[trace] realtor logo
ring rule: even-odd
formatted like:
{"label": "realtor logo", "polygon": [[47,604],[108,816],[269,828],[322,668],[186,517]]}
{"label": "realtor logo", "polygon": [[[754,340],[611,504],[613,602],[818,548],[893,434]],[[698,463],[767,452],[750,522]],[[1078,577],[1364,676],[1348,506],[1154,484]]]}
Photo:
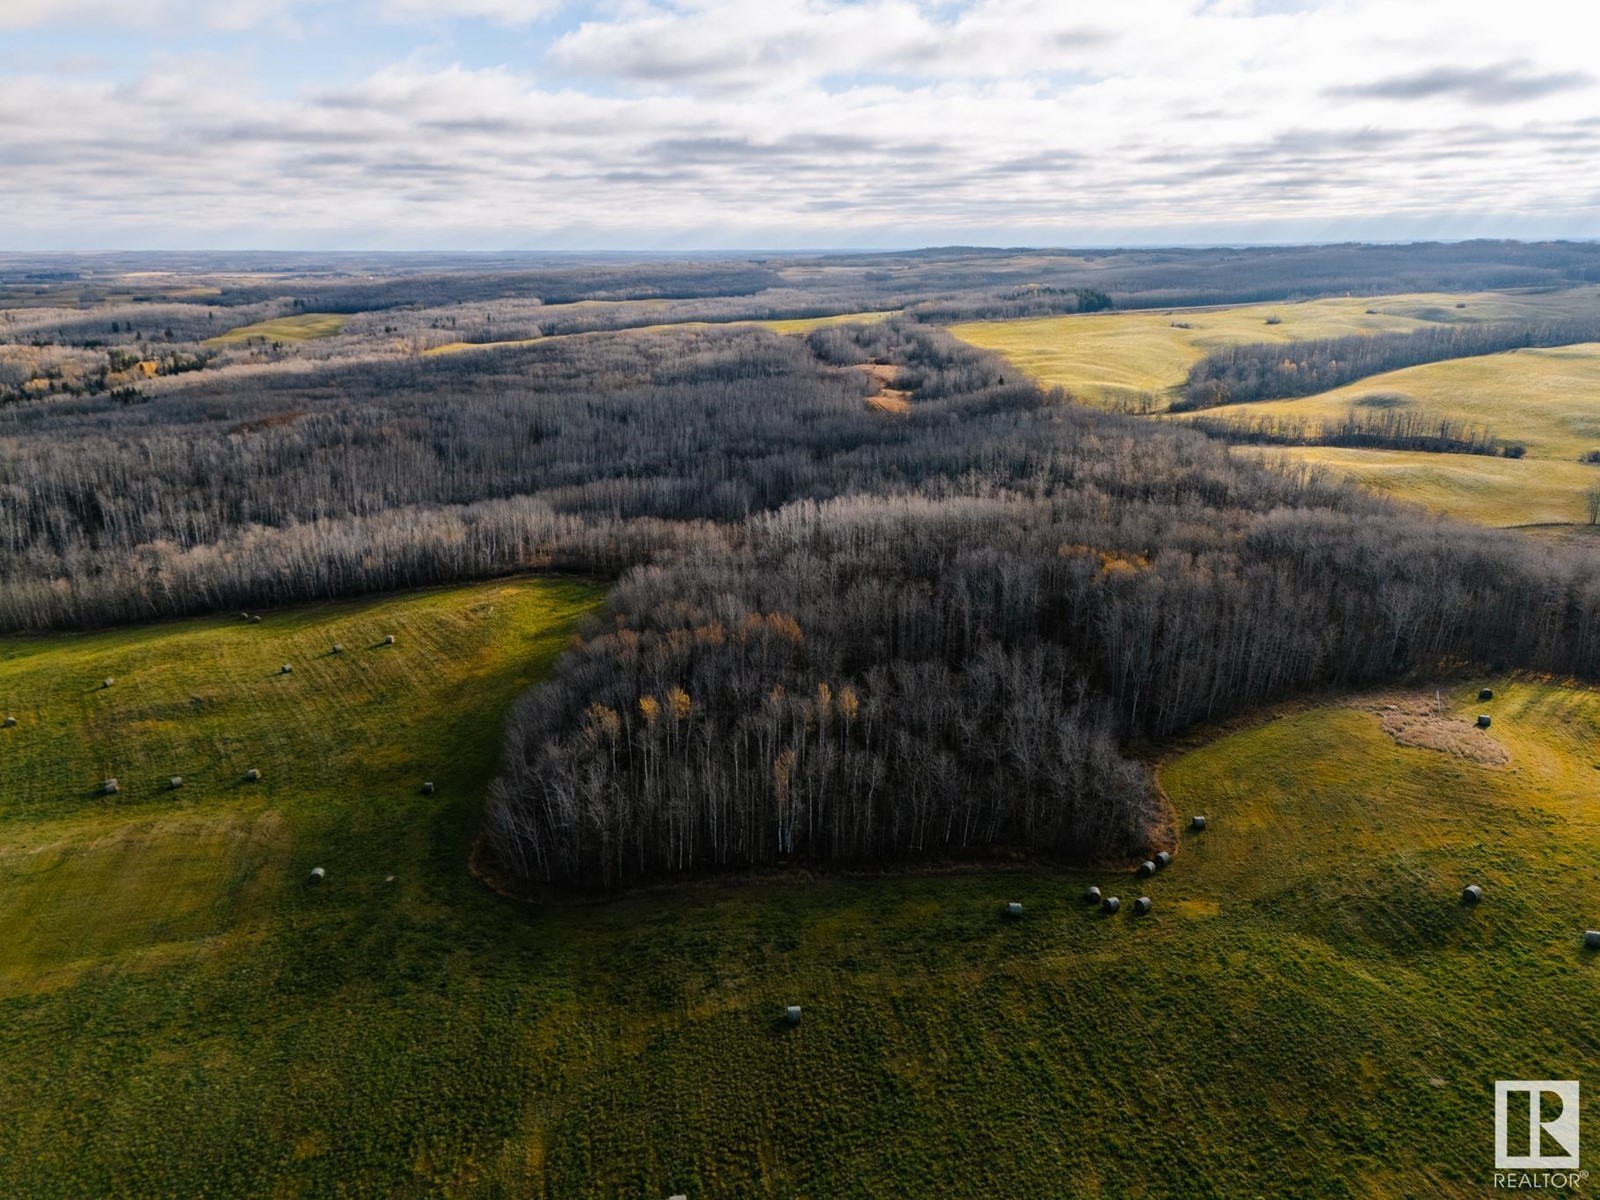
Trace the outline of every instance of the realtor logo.
{"label": "realtor logo", "polygon": [[[1495,1082],[1495,1166],[1497,1170],[1576,1170],[1580,1165],[1579,1142],[1579,1082],[1575,1080],[1561,1081],[1521,1081]],[[1547,1097],[1554,1097],[1560,1104],[1558,1114],[1544,1121],[1542,1105]],[[1511,1152],[1514,1128],[1516,1148],[1521,1151],[1523,1143],[1521,1132],[1525,1127],[1527,1154]]]}

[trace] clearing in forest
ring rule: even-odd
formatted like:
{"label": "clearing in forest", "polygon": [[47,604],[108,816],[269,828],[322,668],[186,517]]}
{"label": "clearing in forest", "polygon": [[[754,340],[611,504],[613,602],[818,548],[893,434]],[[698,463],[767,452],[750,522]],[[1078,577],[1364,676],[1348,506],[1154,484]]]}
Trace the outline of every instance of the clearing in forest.
{"label": "clearing in forest", "polygon": [[269,319],[229,330],[202,343],[209,346],[222,346],[237,345],[253,341],[291,343],[309,341],[336,335],[343,329],[348,317],[342,314],[328,313],[305,313],[296,315]]}

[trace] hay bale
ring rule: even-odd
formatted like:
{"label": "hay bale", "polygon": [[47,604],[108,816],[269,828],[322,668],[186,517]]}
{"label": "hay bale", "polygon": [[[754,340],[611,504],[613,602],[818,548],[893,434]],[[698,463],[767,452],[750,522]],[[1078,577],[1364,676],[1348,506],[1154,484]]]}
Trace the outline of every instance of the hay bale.
{"label": "hay bale", "polygon": [[293,670],[292,664],[285,664],[280,667],[280,673],[284,675],[292,674]]}
{"label": "hay bale", "polygon": [[1173,855],[1167,851],[1162,851],[1157,854],[1155,858],[1155,862],[1158,869],[1163,869],[1170,865]]}
{"label": "hay bale", "polygon": [[1099,905],[1102,897],[1100,889],[1095,886],[1089,886],[1084,894],[1084,901],[1089,904]]}
{"label": "hay bale", "polygon": [[182,787],[184,783],[183,777],[175,775],[169,778],[169,789],[176,790]]}
{"label": "hay bale", "polygon": [[1481,901],[1482,897],[1482,888],[1478,885],[1469,885],[1463,891],[1461,897],[1462,903],[1468,905],[1474,905]]}
{"label": "hay bale", "polygon": [[244,780],[247,782],[257,782],[261,780],[262,774],[260,770],[255,768],[251,768],[244,773]]}
{"label": "hay bale", "polygon": [[383,640],[383,644],[389,646],[396,644],[396,637],[392,634],[388,634]]}
{"label": "hay bale", "polygon": [[101,686],[102,689],[109,689],[114,685],[115,681],[114,677],[107,677],[103,679]]}
{"label": "hay bale", "polygon": [[1020,918],[1022,914],[1022,906],[1020,902],[1007,902],[1006,909],[1006,915],[1013,918]]}
{"label": "hay bale", "polygon": [[1479,691],[1478,697],[1480,701],[1488,701],[1494,699],[1494,693],[1492,688],[1484,688]]}
{"label": "hay bale", "polygon": [[1135,915],[1146,915],[1151,911],[1152,903],[1151,899],[1147,896],[1143,896],[1136,899],[1134,907]]}
{"label": "hay bale", "polygon": [[13,716],[7,715],[0,723],[0,727],[7,728],[13,728],[18,724],[17,719]]}
{"label": "hay bale", "polygon": [[1600,930],[1587,930],[1584,936],[1584,944],[1587,949],[1600,949]]}
{"label": "hay bale", "polygon": [[332,644],[331,653],[335,655],[342,654],[344,649],[341,643],[336,642]]}
{"label": "hay bale", "polygon": [[1147,878],[1153,875],[1157,868],[1154,861],[1148,860],[1139,865],[1135,874],[1140,878]]}
{"label": "hay bale", "polygon": [[324,883],[326,876],[325,868],[317,866],[310,871],[308,878],[308,883],[314,885]]}
{"label": "hay bale", "polygon": [[1477,719],[1476,724],[1478,729],[1486,729],[1490,727],[1492,723],[1491,717],[1486,714],[1480,714]]}
{"label": "hay bale", "polygon": [[250,617],[251,623],[259,623],[262,621],[262,617],[259,615],[254,615]]}
{"label": "hay bale", "polygon": [[1112,896],[1104,899],[1101,906],[1103,912],[1108,915],[1116,913],[1120,907],[1120,901],[1118,897]]}
{"label": "hay bale", "polygon": [[425,781],[420,788],[423,795],[433,795],[435,791],[435,784],[431,781]]}
{"label": "hay bale", "polygon": [[1197,815],[1192,818],[1190,828],[1194,832],[1203,831],[1207,828],[1207,817]]}
{"label": "hay bale", "polygon": [[795,1026],[799,1024],[801,1020],[802,1012],[801,1006],[795,1005],[788,1005],[785,1011],[785,1019],[788,1025]]}
{"label": "hay bale", "polygon": [[100,789],[101,795],[117,795],[120,791],[120,786],[117,778],[108,778],[102,784]]}

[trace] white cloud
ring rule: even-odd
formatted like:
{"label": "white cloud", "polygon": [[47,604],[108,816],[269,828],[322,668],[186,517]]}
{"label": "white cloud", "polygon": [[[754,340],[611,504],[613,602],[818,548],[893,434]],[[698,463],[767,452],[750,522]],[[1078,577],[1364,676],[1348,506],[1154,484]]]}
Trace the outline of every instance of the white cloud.
{"label": "white cloud", "polygon": [[[422,51],[351,83],[254,90],[236,61],[198,53],[153,58],[138,83],[116,87],[62,71],[0,78],[0,159],[21,169],[0,174],[0,207],[23,238],[188,238],[291,245],[309,236],[436,244],[445,238],[513,245],[571,240],[838,244],[867,237],[904,242],[989,234],[1009,241],[1216,237],[1215,231],[1372,230],[1388,217],[1406,235],[1431,227],[1458,234],[1545,227],[1600,234],[1592,181],[1600,164],[1600,87],[1586,60],[1594,31],[1585,7],[1552,0],[1522,0],[1516,7],[1437,0],[1331,0],[1318,4],[1128,0],[1116,5],[988,0],[962,7],[897,0],[770,0],[763,4],[684,0],[593,8],[543,56],[512,65],[431,67]],[[377,0],[386,19],[471,16],[520,26],[552,10],[540,0]],[[264,1],[205,4],[206,21],[262,22]],[[91,1],[7,0],[7,14],[41,10],[89,12]],[[133,5],[145,18],[192,0]]]}
{"label": "white cloud", "polygon": [[438,22],[464,18],[482,19],[510,26],[529,24],[547,19],[565,7],[565,0],[375,0],[379,11],[392,20]]}

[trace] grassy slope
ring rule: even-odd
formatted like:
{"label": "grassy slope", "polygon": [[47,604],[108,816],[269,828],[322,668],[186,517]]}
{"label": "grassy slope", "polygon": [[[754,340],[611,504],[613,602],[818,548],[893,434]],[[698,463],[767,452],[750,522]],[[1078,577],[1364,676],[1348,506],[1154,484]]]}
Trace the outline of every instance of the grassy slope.
{"label": "grassy slope", "polygon": [[1285,456],[1293,460],[1318,463],[1395,499],[1419,504],[1431,510],[1480,524],[1499,527],[1586,521],[1585,492],[1600,481],[1600,467],[1532,457],[1521,460],[1407,451],[1383,451],[1320,447],[1269,449],[1239,447],[1235,453]]}
{"label": "grassy slope", "polygon": [[[1501,682],[1496,700],[1479,704],[1471,687],[1446,696],[1461,717],[1488,710],[1513,763],[1499,771],[1388,742],[1373,714],[1335,708],[1310,711],[1235,733],[1176,761],[1163,776],[1181,810],[1206,810],[1214,819],[1172,881],[1222,906],[1215,928],[1189,952],[1202,972],[1232,961],[1254,980],[1273,1019],[1252,1012],[1239,1026],[1244,1076],[1294,1104],[1334,1103],[1313,1122],[1340,1135],[1304,1139],[1304,1151],[1341,1163],[1352,1190],[1402,1194],[1478,1193],[1489,1179],[1493,1079],[1576,1077],[1600,1045],[1600,960],[1581,948],[1582,931],[1600,922],[1600,774],[1594,745],[1600,730],[1600,695],[1590,690]],[[1468,881],[1485,886],[1483,906],[1466,910],[1454,898]],[[1304,1057],[1283,1056],[1282,1036],[1299,1025]]]}
{"label": "grassy slope", "polygon": [[[1600,695],[1514,684],[1491,707],[1515,766],[1492,772],[1389,743],[1368,713],[1315,711],[1230,736],[1171,763],[1164,779],[1181,812],[1207,810],[1214,829],[1184,841],[1175,867],[1143,887],[1114,871],[1010,872],[668,888],[596,906],[524,907],[483,892],[463,869],[471,811],[493,764],[500,712],[595,596],[584,586],[522,581],[274,615],[258,626],[215,619],[82,637],[0,642],[0,700],[23,720],[0,748],[0,1076],[0,1192],[11,1195],[715,1196],[1473,1194],[1487,1177],[1490,1078],[1567,1077],[1600,1042],[1595,970],[1576,945],[1600,881],[1593,759]],[[1151,918],[1096,919],[1075,902],[1087,882],[1158,901]],[[1489,889],[1476,913],[1454,905],[1468,877]],[[110,771],[126,786],[113,802],[87,794]],[[152,783],[178,769],[194,781],[174,796]],[[774,1020],[790,1001],[807,1009],[794,1031]],[[331,871],[319,890],[300,882],[315,862]],[[1021,923],[998,916],[1013,897],[1027,906]],[[235,782],[250,764],[266,772],[254,788]]]}
{"label": "grassy slope", "polygon": [[[1594,311],[1600,289],[1580,288],[1562,292],[1537,294],[1481,293],[1462,296],[1426,293],[1372,298],[1329,298],[1299,303],[1198,309],[1146,310],[955,325],[950,331],[967,342],[1002,353],[1046,386],[1061,386],[1085,402],[1104,403],[1150,393],[1164,404],[1182,383],[1190,366],[1212,351],[1234,345],[1342,336],[1357,333],[1403,332],[1440,322],[1494,320]],[[1175,329],[1175,321],[1192,327]]]}
{"label": "grassy slope", "polygon": [[[1491,428],[1501,437],[1526,442],[1529,456],[1519,461],[1453,455],[1315,447],[1265,451],[1243,450],[1320,463],[1393,497],[1483,524],[1502,526],[1586,521],[1584,493],[1600,479],[1600,469],[1578,464],[1579,453],[1600,447],[1600,346],[1581,346],[1461,359],[1386,373],[1319,396],[1206,410],[1208,419],[1294,414],[1311,419],[1343,416],[1357,398],[1377,393],[1401,394],[1419,409]],[[1045,384],[1058,384],[1087,400],[1104,403],[1146,392],[1164,404],[1202,354],[1228,344],[1402,330],[1435,321],[1500,319],[1591,311],[1600,291],[1583,288],[1554,293],[1396,296],[1374,300],[1337,298],[1290,305],[1148,313],[1133,312],[956,326],[952,331],[970,342],[998,350]],[[1194,325],[1189,331],[1171,328],[1175,319]],[[1282,324],[1265,326],[1267,315],[1279,315]]]}
{"label": "grassy slope", "polygon": [[341,314],[306,313],[297,315],[271,319],[235,328],[202,343],[211,346],[237,345],[254,339],[287,343],[308,341],[336,335],[341,332],[348,318]]}
{"label": "grassy slope", "polygon": [[1600,345],[1584,345],[1451,360],[1382,374],[1315,397],[1208,409],[1203,415],[1215,419],[1299,416],[1311,421],[1342,418],[1360,398],[1378,394],[1405,399],[1405,406],[1481,426],[1527,446],[1528,457],[1518,461],[1469,456],[1299,447],[1286,452],[1293,457],[1327,464],[1380,491],[1483,524],[1504,525],[1586,521],[1585,492],[1600,481],[1600,468],[1579,464],[1579,455],[1600,447]]}

